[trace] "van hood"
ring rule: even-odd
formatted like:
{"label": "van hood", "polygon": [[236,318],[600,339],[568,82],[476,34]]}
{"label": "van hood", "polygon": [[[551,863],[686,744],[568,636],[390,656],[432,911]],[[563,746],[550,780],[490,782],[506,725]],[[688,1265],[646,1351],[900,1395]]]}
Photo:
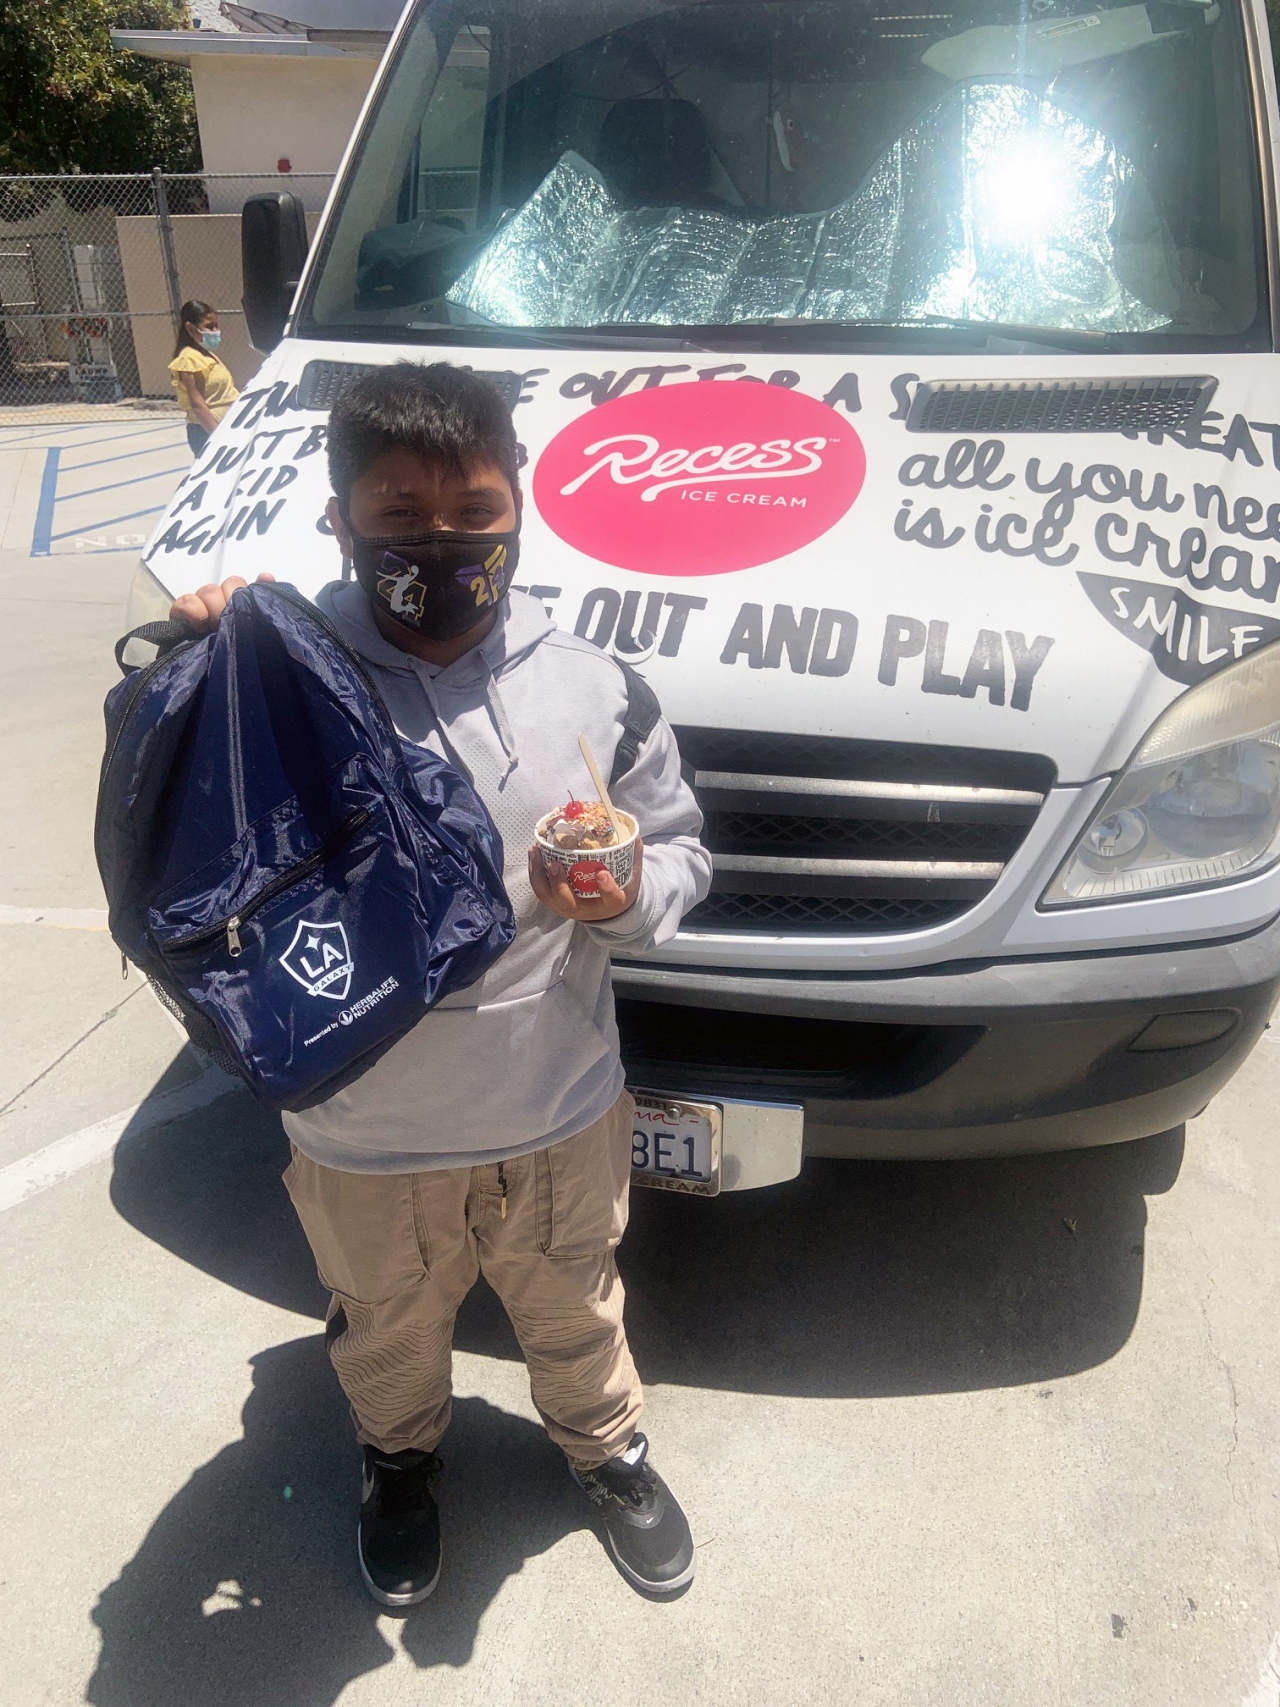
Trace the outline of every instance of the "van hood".
{"label": "van hood", "polygon": [[[404,346],[288,341],[267,360],[180,485],[144,553],[148,568],[174,596],[225,576],[270,572],[313,597],[344,568],[327,520],[326,405],[345,370],[417,356],[449,359],[494,375],[513,399],[525,491],[520,583],[556,623],[637,666],[655,687],[671,722],[1048,754],[1064,783],[1085,783],[1122,767],[1154,719],[1185,689],[1280,636],[1280,434],[1266,360],[1250,355],[1141,358],[1040,354],[902,359],[882,356],[716,355],[699,352],[462,348],[407,352]],[[956,430],[917,430],[932,385],[1061,385],[1124,380],[1212,382],[1209,406],[1171,431],[985,431],[972,399],[956,394]],[[1138,386],[1112,400],[1122,423]]]}

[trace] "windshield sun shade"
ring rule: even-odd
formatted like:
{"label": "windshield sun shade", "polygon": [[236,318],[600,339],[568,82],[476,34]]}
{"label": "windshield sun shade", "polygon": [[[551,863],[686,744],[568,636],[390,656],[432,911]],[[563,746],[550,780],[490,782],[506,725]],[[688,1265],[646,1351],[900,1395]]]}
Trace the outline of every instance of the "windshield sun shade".
{"label": "windshield sun shade", "polygon": [[1190,293],[1154,204],[1131,166],[1105,137],[1026,88],[1010,83],[980,83],[957,89],[886,152],[851,199],[821,215],[768,219],[710,209],[624,207],[590,163],[568,152],[450,289],[448,302],[492,324],[543,327],[621,323],[693,325],[768,319],[904,322],[936,316],[1096,331],[1152,332],[1186,309]]}

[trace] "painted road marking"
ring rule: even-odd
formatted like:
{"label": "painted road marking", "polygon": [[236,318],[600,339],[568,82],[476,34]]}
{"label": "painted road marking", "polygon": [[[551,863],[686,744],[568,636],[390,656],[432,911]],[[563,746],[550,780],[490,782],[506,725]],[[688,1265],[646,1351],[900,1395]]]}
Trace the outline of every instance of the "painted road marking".
{"label": "painted road marking", "polygon": [[48,555],[50,551],[51,534],[56,495],[60,447],[54,447],[47,449],[32,537],[31,555]]}
{"label": "painted road marking", "polygon": [[1268,1654],[1263,1663],[1257,1684],[1254,1689],[1243,1701],[1242,1707],[1276,1707],[1280,1702],[1280,1635],[1275,1635],[1272,1640]]}
{"label": "painted road marking", "polygon": [[[0,433],[0,480],[9,514],[4,533],[4,546],[28,551],[33,556],[133,552],[146,543],[147,532],[164,509],[178,481],[190,466],[181,417],[104,434],[100,425],[71,429]],[[84,450],[104,446],[103,456],[85,457]],[[118,503],[133,501],[135,509],[120,513]],[[83,488],[78,477],[81,470],[94,484]],[[138,531],[127,530],[130,523],[139,524]]]}
{"label": "painted road marking", "polygon": [[149,480],[187,473],[188,464],[179,467],[150,472],[106,484],[98,487],[62,494],[62,501],[92,496]]}
{"label": "painted road marking", "polygon": [[205,1107],[242,1088],[239,1081],[211,1066],[198,1079],[174,1090],[158,1094],[54,1142],[0,1170],[0,1211],[7,1210],[113,1154],[118,1144]]}
{"label": "painted road marking", "polygon": [[42,925],[50,928],[102,931],[108,930],[108,914],[106,909],[41,907],[27,907],[0,903],[0,925]]}
{"label": "painted road marking", "polygon": [[[147,508],[100,521],[91,522],[84,528],[73,528],[51,536],[53,542],[71,538],[83,540],[89,537],[88,529],[112,527],[124,522],[160,513],[168,502],[167,496],[163,501]],[[131,536],[127,542],[113,547],[95,543],[92,549],[100,551],[129,549],[144,542],[141,537]]]}

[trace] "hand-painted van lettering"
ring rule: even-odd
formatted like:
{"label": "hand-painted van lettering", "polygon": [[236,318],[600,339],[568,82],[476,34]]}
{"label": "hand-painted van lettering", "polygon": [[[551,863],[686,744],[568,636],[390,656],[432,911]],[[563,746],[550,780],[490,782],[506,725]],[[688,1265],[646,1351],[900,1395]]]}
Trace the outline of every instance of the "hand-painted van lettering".
{"label": "hand-painted van lettering", "polygon": [[949,530],[938,507],[934,506],[915,518],[913,501],[908,499],[904,501],[894,523],[895,534],[900,539],[938,550],[951,549],[967,535],[963,526]]}
{"label": "hand-painted van lettering", "polygon": [[642,390],[656,389],[668,375],[691,372],[691,364],[679,364],[639,366],[625,370],[620,380],[615,370],[608,370],[600,374],[585,372],[575,374],[563,382],[559,389],[562,396],[571,399],[587,396],[595,407],[624,395],[637,380],[643,378]]}
{"label": "hand-painted van lettering", "polygon": [[1280,620],[1268,616],[1244,617],[1244,613],[1225,607],[1203,604],[1182,591],[1155,584],[1081,572],[1078,578],[1094,606],[1119,633],[1148,651],[1163,674],[1185,685],[1194,685],[1264,644],[1280,639]]}
{"label": "hand-painted van lettering", "polygon": [[1148,442],[1156,446],[1171,442],[1185,449],[1218,455],[1233,463],[1241,454],[1252,467],[1264,467],[1264,459],[1253,436],[1255,432],[1271,437],[1272,465],[1280,471],[1280,423],[1249,421],[1237,413],[1224,433],[1220,424],[1225,419],[1221,413],[1209,411],[1199,421],[1184,429],[1152,432],[1147,435]]}
{"label": "hand-painted van lettering", "polygon": [[1188,528],[1182,533],[1175,561],[1172,543],[1145,523],[1139,523],[1130,543],[1129,538],[1130,523],[1126,517],[1112,513],[1100,518],[1094,535],[1099,553],[1109,561],[1142,568],[1151,552],[1162,575],[1170,579],[1187,579],[1196,589],[1215,588],[1242,593],[1254,599],[1274,603],[1280,588],[1280,558],[1265,555],[1259,560],[1253,553],[1236,546],[1220,545],[1211,550],[1203,528]]}
{"label": "hand-painted van lettering", "polygon": [[904,373],[896,376],[889,384],[896,406],[888,419],[901,421],[905,421],[908,417],[913,400],[912,387],[919,382],[920,376],[915,373]]}
{"label": "hand-painted van lettering", "polygon": [[1037,494],[1050,494],[1050,501],[1043,510],[1045,518],[1065,526],[1073,520],[1076,500],[1086,497],[1102,505],[1127,501],[1143,512],[1158,510],[1173,514],[1183,508],[1185,500],[1182,494],[1169,494],[1166,474],[1162,472],[1152,478],[1149,492],[1144,489],[1142,470],[1134,469],[1127,472],[1114,465],[1098,463],[1087,466],[1077,481],[1073,464],[1063,463],[1054,475],[1046,478],[1039,458],[1030,458],[1025,475],[1026,485]]}
{"label": "hand-painted van lettering", "polygon": [[924,656],[920,690],[926,693],[975,699],[980,688],[985,688],[991,705],[1004,705],[1006,690],[1005,644],[1008,649],[1014,680],[1009,702],[1011,710],[1028,711],[1033,685],[1055,641],[1043,635],[1029,643],[1022,631],[1011,631],[979,630],[963,676],[946,671],[946,654],[951,625],[944,621],[925,622],[910,616],[893,614],[887,617],[877,680],[884,686],[897,686],[900,661]]}
{"label": "hand-painted van lettering", "polygon": [[[1042,517],[1032,525],[1015,511],[1008,512],[993,522],[991,505],[982,505],[982,514],[975,525],[974,538],[979,549],[989,554],[1001,554],[1015,558],[1034,558],[1049,567],[1070,564],[1078,554],[1080,548],[1073,542],[1055,556],[1052,549],[1063,544],[1065,526]],[[1030,528],[1031,540],[1025,546],[1014,543],[1014,535],[1025,536]]]}
{"label": "hand-painted van lettering", "polygon": [[1243,536],[1253,541],[1267,541],[1280,543],[1280,502],[1265,506],[1261,500],[1245,495],[1237,497],[1232,505],[1220,486],[1198,484],[1194,486],[1195,511],[1201,520],[1211,520],[1220,531]]}
{"label": "hand-painted van lettering", "polygon": [[[862,407],[858,374],[845,373],[822,398],[823,402],[833,408],[840,407],[850,414],[861,413]],[[776,383],[779,376],[773,376],[769,383]]]}
{"label": "hand-painted van lettering", "polygon": [[644,617],[637,626],[640,593],[630,589],[625,598],[613,587],[601,587],[588,592],[584,597],[573,632],[605,651],[613,644],[622,655],[647,650],[657,636],[658,610],[665,607],[667,619],[657,648],[660,657],[677,657],[683,643],[690,613],[706,609],[706,597],[668,593],[648,595]]}
{"label": "hand-painted van lettering", "polygon": [[268,387],[257,388],[241,393],[239,400],[240,406],[230,423],[232,427],[253,426],[264,418],[276,418],[283,414],[299,411],[302,407],[298,400],[297,385],[290,386],[287,381],[279,381]]}
{"label": "hand-painted van lettering", "polygon": [[294,465],[287,463],[275,467],[269,466],[263,469],[245,490],[244,496],[254,497],[265,488],[270,495],[296,480],[298,472]]}
{"label": "hand-painted van lettering", "polygon": [[762,604],[743,603],[732,626],[719,661],[730,666],[742,659],[750,669],[781,669],[784,655],[791,673],[835,678],[848,673],[855,653],[858,627],[857,619],[851,612],[825,608],[805,607],[798,613],[789,605],[775,604],[766,634]]}
{"label": "hand-painted van lettering", "polygon": [[1014,483],[1015,476],[1010,471],[997,475],[1006,452],[1002,441],[991,439],[979,443],[971,439],[959,439],[949,446],[944,456],[917,453],[905,461],[899,473],[900,483],[908,487],[926,486],[933,490],[953,489],[966,490],[977,488],[992,492],[1004,490]]}

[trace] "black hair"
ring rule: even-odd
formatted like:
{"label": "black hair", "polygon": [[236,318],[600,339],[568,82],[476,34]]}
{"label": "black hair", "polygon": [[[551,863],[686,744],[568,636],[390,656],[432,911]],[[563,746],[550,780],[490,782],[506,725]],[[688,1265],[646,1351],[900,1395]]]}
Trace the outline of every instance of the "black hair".
{"label": "black hair", "polygon": [[197,299],[191,299],[183,304],[180,311],[180,328],[174,351],[175,358],[184,348],[190,347],[198,349],[203,348],[198,340],[192,337],[188,329],[189,326],[199,327],[204,319],[211,315],[216,315],[216,309],[208,303]]}
{"label": "black hair", "polygon": [[391,449],[405,449],[462,477],[477,463],[485,460],[500,468],[515,494],[518,489],[518,449],[509,406],[496,388],[485,378],[447,362],[425,364],[399,360],[345,384],[330,412],[327,445],[330,479],[343,516],[347,516],[352,484],[377,456]]}

